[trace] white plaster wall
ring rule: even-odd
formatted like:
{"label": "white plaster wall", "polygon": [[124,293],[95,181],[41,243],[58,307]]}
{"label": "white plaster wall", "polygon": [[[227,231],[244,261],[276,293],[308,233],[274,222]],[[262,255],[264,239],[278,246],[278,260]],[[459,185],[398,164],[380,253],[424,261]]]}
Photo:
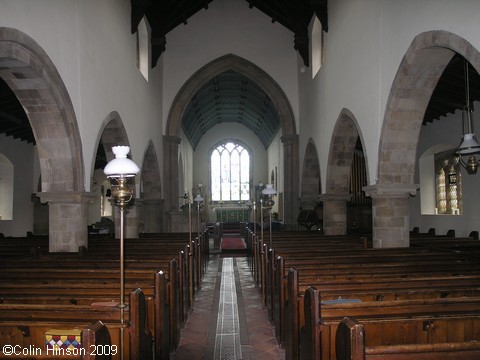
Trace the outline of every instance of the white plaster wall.
{"label": "white plaster wall", "polygon": [[280,86],[290,101],[296,119],[298,116],[298,87],[296,71],[296,52],[293,47],[294,41],[294,34],[276,22],[272,24],[271,19],[255,8],[250,9],[248,3],[244,0],[214,0],[209,4],[208,9],[200,11],[189,19],[187,25],[180,25],[166,36],[166,50],[163,55],[164,73],[164,116],[166,120],[174,98],[185,82],[199,69],[217,58],[231,53],[250,61],[266,71]]}
{"label": "white plaster wall", "polygon": [[31,200],[31,196],[36,190],[32,183],[34,168],[34,145],[19,141],[0,133],[0,153],[7,157],[13,165],[14,169],[14,179],[13,184],[14,188],[13,197],[13,220],[0,220],[0,232],[7,236],[26,236],[27,231],[33,231],[33,204]]}
{"label": "white plaster wall", "polygon": [[34,0],[1,0],[0,25],[17,29],[33,38],[45,51],[55,65],[64,83],[72,101],[81,136],[85,170],[85,184],[88,191],[98,141],[104,120],[110,112],[117,111],[124,123],[132,150],[132,158],[140,166],[145,149],[150,138],[159,154],[162,150],[162,66],[161,59],[156,69],[151,70],[148,84],[136,66],[136,40],[135,35],[130,34],[130,1],[126,0]]}
{"label": "white plaster wall", "polygon": [[329,3],[329,31],[324,36],[324,62],[315,78],[311,78],[310,71],[299,72],[300,124],[300,144],[299,148],[300,164],[302,164],[308,139],[312,138],[318,151],[322,184],[326,184],[326,172],[332,132],[336,122],[343,108],[350,110],[362,126],[364,140],[367,144],[367,167],[372,162],[376,162],[379,132],[378,120],[379,116],[379,78],[380,58],[379,54],[380,42],[380,0],[365,0],[359,1],[341,0]]}

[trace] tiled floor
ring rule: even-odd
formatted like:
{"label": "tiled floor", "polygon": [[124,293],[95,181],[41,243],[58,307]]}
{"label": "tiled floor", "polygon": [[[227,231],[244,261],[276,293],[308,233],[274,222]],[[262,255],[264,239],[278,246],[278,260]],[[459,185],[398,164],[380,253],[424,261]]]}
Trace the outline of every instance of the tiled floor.
{"label": "tiled floor", "polygon": [[193,307],[185,327],[182,332],[179,346],[174,355],[173,360],[223,360],[238,359],[255,360],[284,359],[284,352],[278,345],[275,338],[274,328],[269,323],[266,309],[262,308],[260,291],[255,286],[246,259],[242,257],[230,258],[221,258],[216,254],[211,260],[206,274],[203,280],[201,290],[197,292]]}

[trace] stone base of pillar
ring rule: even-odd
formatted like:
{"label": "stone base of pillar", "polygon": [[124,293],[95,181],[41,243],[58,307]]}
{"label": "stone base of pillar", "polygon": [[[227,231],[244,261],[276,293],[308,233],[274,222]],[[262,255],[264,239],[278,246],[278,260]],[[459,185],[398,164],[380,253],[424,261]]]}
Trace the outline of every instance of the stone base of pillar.
{"label": "stone base of pillar", "polygon": [[[137,200],[135,200],[135,205],[131,207],[126,208],[124,212],[125,217],[124,220],[124,238],[139,238],[139,218],[138,214],[139,210],[138,207]],[[115,205],[115,238],[120,238],[120,209]]]}
{"label": "stone base of pillar", "polygon": [[350,196],[348,195],[344,195],[324,194],[320,196],[320,199],[323,203],[323,233],[326,235],[345,235],[347,232],[347,202]]}
{"label": "stone base of pillar", "polygon": [[364,190],[368,196],[372,196],[373,234],[373,248],[410,247],[409,222],[409,197],[416,194],[417,185],[400,185],[378,185],[365,187]]}
{"label": "stone base of pillar", "polygon": [[143,199],[142,213],[140,217],[142,220],[143,218],[141,231],[147,233],[160,233],[163,231],[163,227],[162,223],[163,221],[162,217],[163,209],[163,200],[159,199]]}
{"label": "stone base of pillar", "polygon": [[168,213],[168,231],[171,232],[188,232],[189,230],[188,215],[189,214],[182,211],[172,211]]}
{"label": "stone base of pillar", "polygon": [[88,231],[87,227],[88,215],[88,203],[92,200],[94,195],[84,192],[59,192],[57,193],[52,192],[48,193],[40,193],[38,194],[42,202],[48,202],[49,210],[49,252],[78,252],[80,246],[88,247]]}

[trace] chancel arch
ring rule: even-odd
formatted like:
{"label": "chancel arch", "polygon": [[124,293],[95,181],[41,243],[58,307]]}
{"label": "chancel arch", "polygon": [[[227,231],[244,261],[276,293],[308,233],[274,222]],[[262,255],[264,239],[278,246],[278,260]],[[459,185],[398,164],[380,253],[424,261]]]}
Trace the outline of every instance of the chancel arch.
{"label": "chancel arch", "polygon": [[378,247],[409,247],[409,213],[408,200],[411,195],[415,195],[418,187],[414,182],[414,177],[418,140],[423,118],[433,92],[445,68],[456,52],[464,57],[473,67],[476,71],[480,72],[480,53],[469,42],[455,34],[445,31],[429,31],[417,35],[405,53],[392,84],[386,106],[379,146],[378,171],[378,179],[376,184],[368,187],[367,191],[373,198],[373,211],[375,215],[373,231],[373,246]]}
{"label": "chancel arch", "polygon": [[294,116],[289,102],[284,92],[274,80],[264,71],[249,61],[235,55],[230,54],[219,58],[206,65],[195,73],[184,85],[175,98],[168,116],[164,144],[164,153],[165,159],[164,166],[166,211],[174,210],[177,203],[178,186],[175,180],[179,177],[177,163],[180,139],[180,131],[185,110],[192,99],[201,87],[214,77],[228,71],[233,71],[253,81],[270,99],[281,123],[281,137],[284,147],[284,182],[284,220],[287,225],[295,222],[298,210],[298,174],[299,170],[298,161],[298,136]]}

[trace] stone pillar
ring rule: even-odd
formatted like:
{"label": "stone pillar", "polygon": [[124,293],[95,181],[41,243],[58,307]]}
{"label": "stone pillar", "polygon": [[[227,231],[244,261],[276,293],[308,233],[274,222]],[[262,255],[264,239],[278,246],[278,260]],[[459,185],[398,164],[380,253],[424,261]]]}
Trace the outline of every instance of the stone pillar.
{"label": "stone pillar", "polygon": [[164,155],[163,154],[164,162],[164,190],[165,197],[164,210],[167,216],[165,216],[166,223],[164,228],[170,229],[167,231],[171,231],[172,228],[170,212],[174,212],[178,211],[178,199],[179,194],[178,187],[178,161],[179,145],[181,141],[181,137],[163,135],[163,139]]}
{"label": "stone pillar", "polygon": [[411,184],[390,184],[386,185],[379,184],[370,186],[363,188],[367,196],[372,196],[373,236],[373,248],[403,247],[409,247],[410,243],[409,214],[409,197],[416,194],[419,185]]}
{"label": "stone pillar", "polygon": [[162,221],[163,207],[163,199],[143,199],[143,207],[142,212],[143,226],[141,231],[147,233],[159,233],[163,231]]}
{"label": "stone pillar", "polygon": [[95,194],[84,192],[75,192],[45,192],[37,193],[43,203],[48,201],[49,211],[49,252],[78,252],[80,246],[88,247],[88,212],[89,202],[94,199]]}
{"label": "stone pillar", "polygon": [[346,194],[324,194],[319,196],[319,200],[323,202],[323,231],[325,235],[345,235],[347,232],[347,202],[350,198],[350,195]]}
{"label": "stone pillar", "polygon": [[[144,202],[140,199],[135,198],[134,205],[125,208],[124,211],[125,218],[124,219],[124,238],[139,238],[139,217],[140,209]],[[114,205],[115,225],[115,238],[120,238],[120,210],[118,206]]]}
{"label": "stone pillar", "polygon": [[299,211],[299,164],[298,135],[290,135],[282,136],[281,140],[284,146],[284,195],[283,199],[284,209],[284,223],[286,227],[296,228],[296,221]]}

